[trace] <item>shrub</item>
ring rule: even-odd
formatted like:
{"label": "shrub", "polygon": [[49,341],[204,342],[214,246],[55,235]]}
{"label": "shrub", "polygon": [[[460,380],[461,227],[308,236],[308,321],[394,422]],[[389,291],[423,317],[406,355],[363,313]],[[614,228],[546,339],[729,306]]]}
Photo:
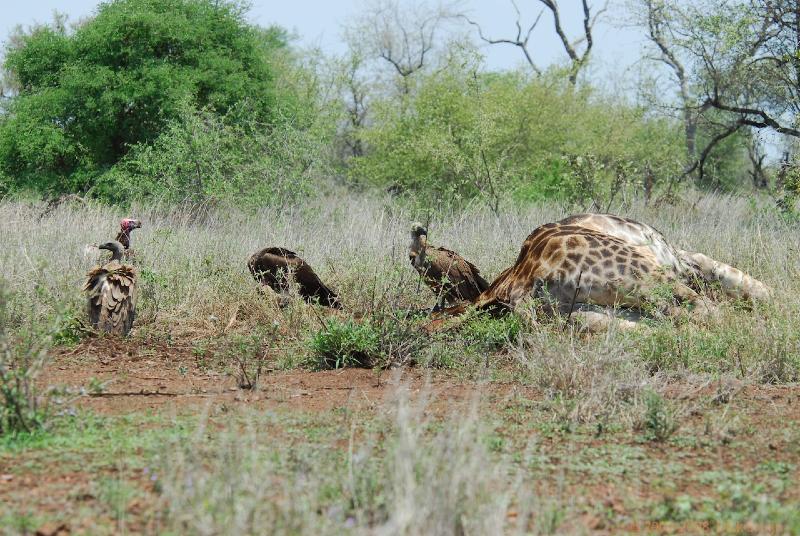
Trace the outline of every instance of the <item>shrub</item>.
{"label": "shrub", "polygon": [[667,440],[676,431],[678,426],[673,412],[666,401],[657,393],[653,391],[649,391],[645,393],[644,401],[645,403],[645,413],[643,423],[646,438],[652,441],[662,442]]}
{"label": "shrub", "polygon": [[[485,73],[477,63],[468,61],[453,63],[433,73],[419,77],[414,91],[400,105],[395,98],[376,103],[373,123],[362,131],[362,138],[369,149],[365,155],[351,160],[350,177],[358,183],[373,184],[414,195],[429,205],[453,200],[461,202],[478,197],[489,200],[495,209],[499,201],[507,196],[528,199],[558,198],[570,201],[593,197],[599,202],[606,202],[620,177],[628,184],[639,186],[647,172],[658,180],[665,180],[681,170],[683,159],[679,130],[672,123],[647,117],[643,110],[600,95],[587,87],[577,91],[557,76],[533,78],[521,72]],[[599,170],[587,163],[603,163],[604,169]]]}
{"label": "shrub", "polygon": [[512,314],[497,318],[484,314],[480,314],[463,325],[460,331],[460,335],[463,339],[465,344],[486,351],[493,351],[498,350],[514,342],[520,333],[521,325],[519,317]]}
{"label": "shrub", "polygon": [[380,344],[380,332],[369,322],[357,322],[351,319],[343,320],[333,318],[326,322],[323,329],[316,333],[310,340],[310,346],[313,353],[315,367],[321,369],[335,369],[349,367],[369,367],[374,364],[379,354]]}
{"label": "shrub", "polygon": [[43,428],[47,425],[51,415],[48,397],[41,394],[36,385],[36,378],[46,365],[49,338],[40,336],[32,331],[18,330],[15,335],[10,334],[6,308],[6,295],[2,281],[0,281],[0,436],[22,433],[31,433]]}

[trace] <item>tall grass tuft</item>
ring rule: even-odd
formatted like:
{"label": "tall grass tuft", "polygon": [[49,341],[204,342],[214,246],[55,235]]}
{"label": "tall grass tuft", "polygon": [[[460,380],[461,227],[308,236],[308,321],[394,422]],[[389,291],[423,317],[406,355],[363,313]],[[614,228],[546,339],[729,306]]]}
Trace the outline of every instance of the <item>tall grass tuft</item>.
{"label": "tall grass tuft", "polygon": [[[454,412],[445,419],[447,427],[427,416],[428,395],[410,400],[402,387],[397,392],[385,424],[362,429],[358,421],[352,422],[351,438],[346,452],[308,443],[288,444],[281,435],[281,415],[243,413],[244,422],[229,419],[229,427],[215,434],[201,426],[190,440],[164,448],[158,480],[162,498],[164,528],[180,533],[207,534],[290,534],[312,532],[316,534],[492,534],[524,532],[532,520],[533,494],[521,485],[512,461],[486,447],[488,431],[473,405],[468,411]],[[511,523],[509,513],[512,507],[518,510]]]}

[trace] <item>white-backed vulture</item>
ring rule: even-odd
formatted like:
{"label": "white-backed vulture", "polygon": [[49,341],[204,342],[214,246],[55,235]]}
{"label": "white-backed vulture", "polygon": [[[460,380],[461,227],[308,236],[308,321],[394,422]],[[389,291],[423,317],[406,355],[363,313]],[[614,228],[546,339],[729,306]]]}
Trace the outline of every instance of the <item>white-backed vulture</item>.
{"label": "white-backed vulture", "polygon": [[412,239],[409,252],[409,258],[414,268],[423,278],[425,282],[437,296],[437,302],[434,311],[440,310],[446,302],[451,305],[465,301],[473,301],[490,286],[481,275],[477,267],[453,251],[440,247],[435,247],[428,244],[427,239],[427,230],[420,223],[413,223],[411,233]]}
{"label": "white-backed vulture", "polygon": [[126,335],[130,332],[135,316],[136,292],[136,281],[137,273],[135,268],[121,263],[123,247],[117,240],[100,244],[99,249],[111,250],[112,256],[110,261],[102,266],[97,266],[88,272],[86,282],[83,289],[87,293],[89,318],[93,326],[100,331],[121,335]]}
{"label": "white-backed vulture", "polygon": [[248,261],[248,268],[255,280],[281,294],[289,293],[292,279],[297,283],[298,291],[305,301],[312,303],[318,302],[322,305],[338,309],[342,308],[336,293],[324,284],[310,266],[294,252],[280,247],[267,247],[253,254]]}

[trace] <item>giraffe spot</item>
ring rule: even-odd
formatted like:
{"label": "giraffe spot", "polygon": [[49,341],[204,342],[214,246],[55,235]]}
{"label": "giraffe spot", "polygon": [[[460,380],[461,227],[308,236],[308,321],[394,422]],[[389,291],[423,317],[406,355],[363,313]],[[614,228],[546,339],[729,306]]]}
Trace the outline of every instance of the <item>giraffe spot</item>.
{"label": "giraffe spot", "polygon": [[612,270],[610,270],[606,272],[605,276],[607,280],[613,280],[617,279],[618,273]]}
{"label": "giraffe spot", "polygon": [[583,259],[583,255],[577,252],[570,252],[566,254],[567,259],[568,259],[576,264],[580,264]]}
{"label": "giraffe spot", "polygon": [[615,259],[618,264],[623,264],[627,263],[627,258],[621,255],[618,255]]}
{"label": "giraffe spot", "polygon": [[623,277],[627,275],[628,267],[625,263],[619,263],[617,267],[617,269],[619,273]]}
{"label": "giraffe spot", "polygon": [[600,253],[603,258],[607,258],[613,256],[613,252],[609,249],[602,249],[600,252]]}
{"label": "giraffe spot", "polygon": [[602,270],[600,266],[596,264],[597,265],[592,266],[591,271],[592,274],[598,276],[599,276],[602,274]]}
{"label": "giraffe spot", "polygon": [[609,258],[610,259],[605,259],[602,264],[604,268],[611,268],[613,265],[613,260]]}
{"label": "giraffe spot", "polygon": [[572,249],[576,248],[580,245],[578,240],[576,237],[572,236],[573,237],[568,238],[566,242],[566,244],[567,248]]}

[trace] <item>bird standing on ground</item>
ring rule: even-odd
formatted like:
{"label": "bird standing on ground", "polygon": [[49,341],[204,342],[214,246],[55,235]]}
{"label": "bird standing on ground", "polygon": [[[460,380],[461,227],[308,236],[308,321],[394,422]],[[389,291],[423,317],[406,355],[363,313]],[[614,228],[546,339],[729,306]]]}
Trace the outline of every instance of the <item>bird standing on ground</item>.
{"label": "bird standing on ground", "polygon": [[326,286],[308,264],[294,252],[280,247],[267,247],[253,254],[248,261],[248,268],[256,281],[271,288],[275,291],[283,295],[289,292],[292,280],[296,281],[299,293],[308,304],[317,301],[322,305],[338,309],[342,308],[336,293]]}
{"label": "bird standing on ground", "polygon": [[474,301],[485,290],[489,287],[488,282],[481,276],[477,267],[453,251],[440,247],[435,247],[428,244],[427,239],[427,229],[419,223],[413,223],[411,233],[412,240],[409,251],[409,258],[414,268],[423,278],[425,282],[437,296],[437,303],[433,310],[438,311],[444,307],[445,301],[450,305],[465,301]]}
{"label": "bird standing on ground", "polygon": [[119,335],[126,335],[130,332],[135,316],[136,292],[136,281],[137,273],[135,268],[121,263],[124,248],[122,244],[117,241],[111,241],[100,245],[99,249],[111,251],[112,255],[110,261],[101,266],[97,266],[88,272],[86,282],[82,290],[87,291],[89,317],[92,325],[98,330]]}

